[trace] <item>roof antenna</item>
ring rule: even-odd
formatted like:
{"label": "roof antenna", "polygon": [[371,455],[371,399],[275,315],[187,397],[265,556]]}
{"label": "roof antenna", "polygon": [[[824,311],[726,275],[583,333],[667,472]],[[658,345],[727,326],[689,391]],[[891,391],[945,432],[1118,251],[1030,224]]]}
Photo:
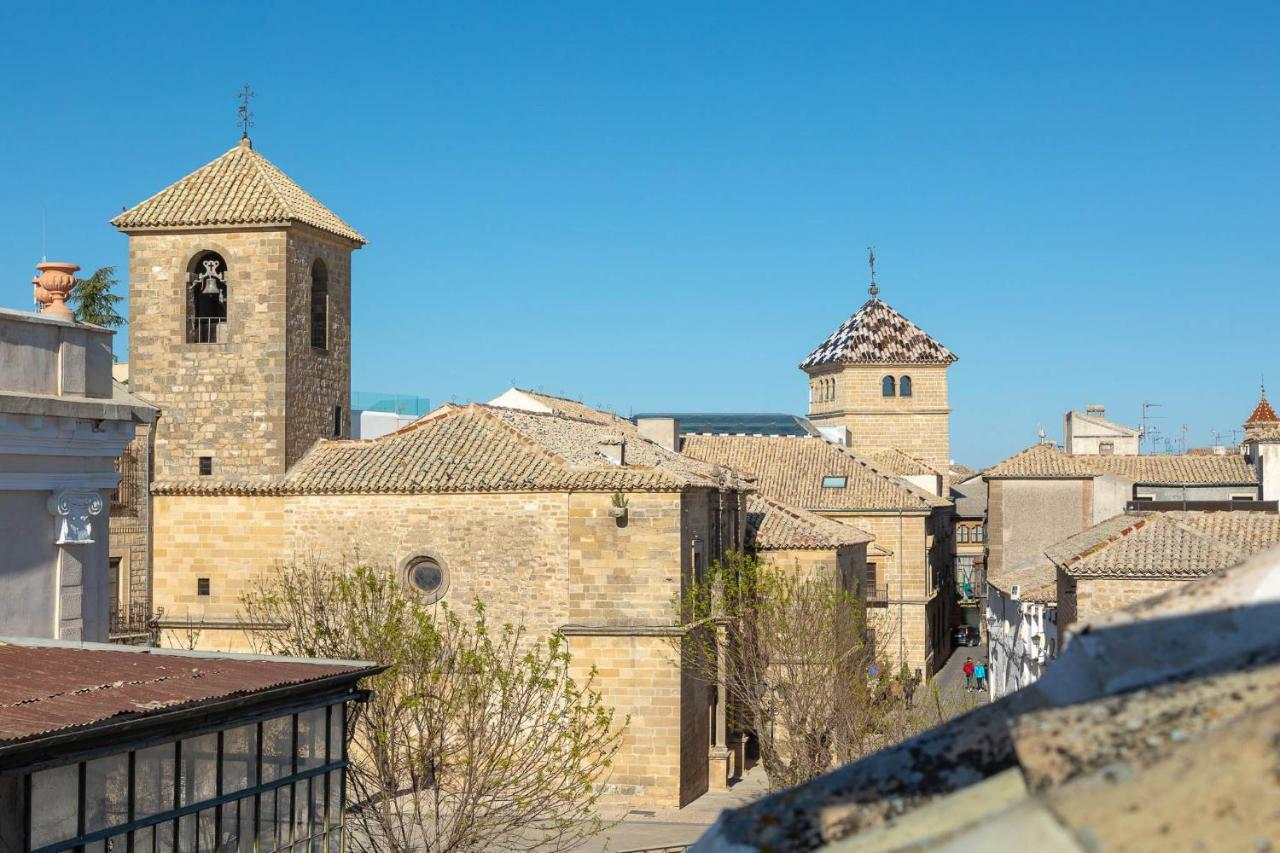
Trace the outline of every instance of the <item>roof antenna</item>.
{"label": "roof antenna", "polygon": [[47,205],[42,208],[42,262],[47,262]]}
{"label": "roof antenna", "polygon": [[874,252],[874,247],[868,247],[868,260],[871,276],[869,292],[873,299],[877,298],[879,290],[876,281],[875,267],[876,259]]}
{"label": "roof antenna", "polygon": [[237,110],[238,122],[242,129],[242,140],[246,142],[248,147],[253,147],[249,138],[249,128],[254,126],[253,119],[254,114],[249,108],[251,99],[257,96],[251,89],[247,82],[236,96],[241,102]]}

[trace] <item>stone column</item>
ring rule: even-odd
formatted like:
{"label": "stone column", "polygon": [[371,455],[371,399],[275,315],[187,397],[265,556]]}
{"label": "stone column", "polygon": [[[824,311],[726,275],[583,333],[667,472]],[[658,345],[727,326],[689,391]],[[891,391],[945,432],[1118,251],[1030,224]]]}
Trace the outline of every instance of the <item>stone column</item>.
{"label": "stone column", "polygon": [[731,752],[727,745],[727,689],[725,684],[727,631],[723,622],[717,620],[715,629],[717,659],[716,700],[714,706],[713,737],[709,755],[709,786],[711,790],[723,790],[728,788],[731,769]]}
{"label": "stone column", "polygon": [[99,491],[84,489],[63,489],[54,493],[48,500],[48,509],[59,520],[57,537],[58,555],[56,589],[56,622],[53,635],[62,640],[83,640],[85,627],[83,611],[85,558],[85,546],[94,544],[93,532],[94,518],[102,514],[103,502]]}

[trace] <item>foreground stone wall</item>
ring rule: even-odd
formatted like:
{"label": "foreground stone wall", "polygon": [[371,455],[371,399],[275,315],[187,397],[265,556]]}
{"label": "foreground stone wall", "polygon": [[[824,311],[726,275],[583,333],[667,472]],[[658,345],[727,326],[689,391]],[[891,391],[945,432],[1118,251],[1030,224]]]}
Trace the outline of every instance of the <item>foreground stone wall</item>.
{"label": "foreground stone wall", "polygon": [[[1158,578],[1075,578],[1074,615],[1073,621],[1084,621],[1099,615],[1115,611],[1169,589],[1185,585],[1189,580]],[[1063,623],[1063,614],[1060,609],[1059,620],[1064,628],[1068,623]]]}

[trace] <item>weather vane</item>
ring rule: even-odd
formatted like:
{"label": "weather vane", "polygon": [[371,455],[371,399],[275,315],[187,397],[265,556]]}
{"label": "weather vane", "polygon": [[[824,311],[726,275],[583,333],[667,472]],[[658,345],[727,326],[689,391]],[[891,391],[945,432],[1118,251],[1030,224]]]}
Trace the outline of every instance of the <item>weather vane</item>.
{"label": "weather vane", "polygon": [[242,128],[242,138],[247,139],[249,128],[255,125],[252,120],[254,113],[250,111],[249,107],[251,99],[255,97],[255,93],[251,90],[250,85],[246,83],[241,91],[237,94],[237,98],[241,101],[237,111],[239,117],[238,122]]}
{"label": "weather vane", "polygon": [[868,247],[868,261],[870,269],[871,277],[869,292],[872,297],[878,296],[878,287],[876,283],[875,272],[875,264],[876,260],[874,252],[874,247]]}

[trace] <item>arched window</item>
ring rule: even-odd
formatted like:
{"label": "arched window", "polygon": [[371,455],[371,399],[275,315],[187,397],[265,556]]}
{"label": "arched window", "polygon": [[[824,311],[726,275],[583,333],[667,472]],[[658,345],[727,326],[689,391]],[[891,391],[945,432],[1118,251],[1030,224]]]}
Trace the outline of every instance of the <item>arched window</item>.
{"label": "arched window", "polygon": [[322,259],[316,259],[312,265],[311,274],[310,306],[311,328],[311,346],[320,349],[327,349],[328,286],[327,279],[327,269]]}
{"label": "arched window", "polygon": [[910,376],[904,375],[900,377],[899,384],[899,396],[904,397],[908,397],[912,396],[912,381]]}
{"label": "arched window", "polygon": [[194,256],[188,268],[187,311],[187,343],[225,343],[227,339],[227,306],[228,302],[227,269],[225,260],[217,252],[207,251]]}
{"label": "arched window", "polygon": [[893,376],[885,376],[882,380],[882,396],[887,397],[891,397],[895,396],[895,380]]}

